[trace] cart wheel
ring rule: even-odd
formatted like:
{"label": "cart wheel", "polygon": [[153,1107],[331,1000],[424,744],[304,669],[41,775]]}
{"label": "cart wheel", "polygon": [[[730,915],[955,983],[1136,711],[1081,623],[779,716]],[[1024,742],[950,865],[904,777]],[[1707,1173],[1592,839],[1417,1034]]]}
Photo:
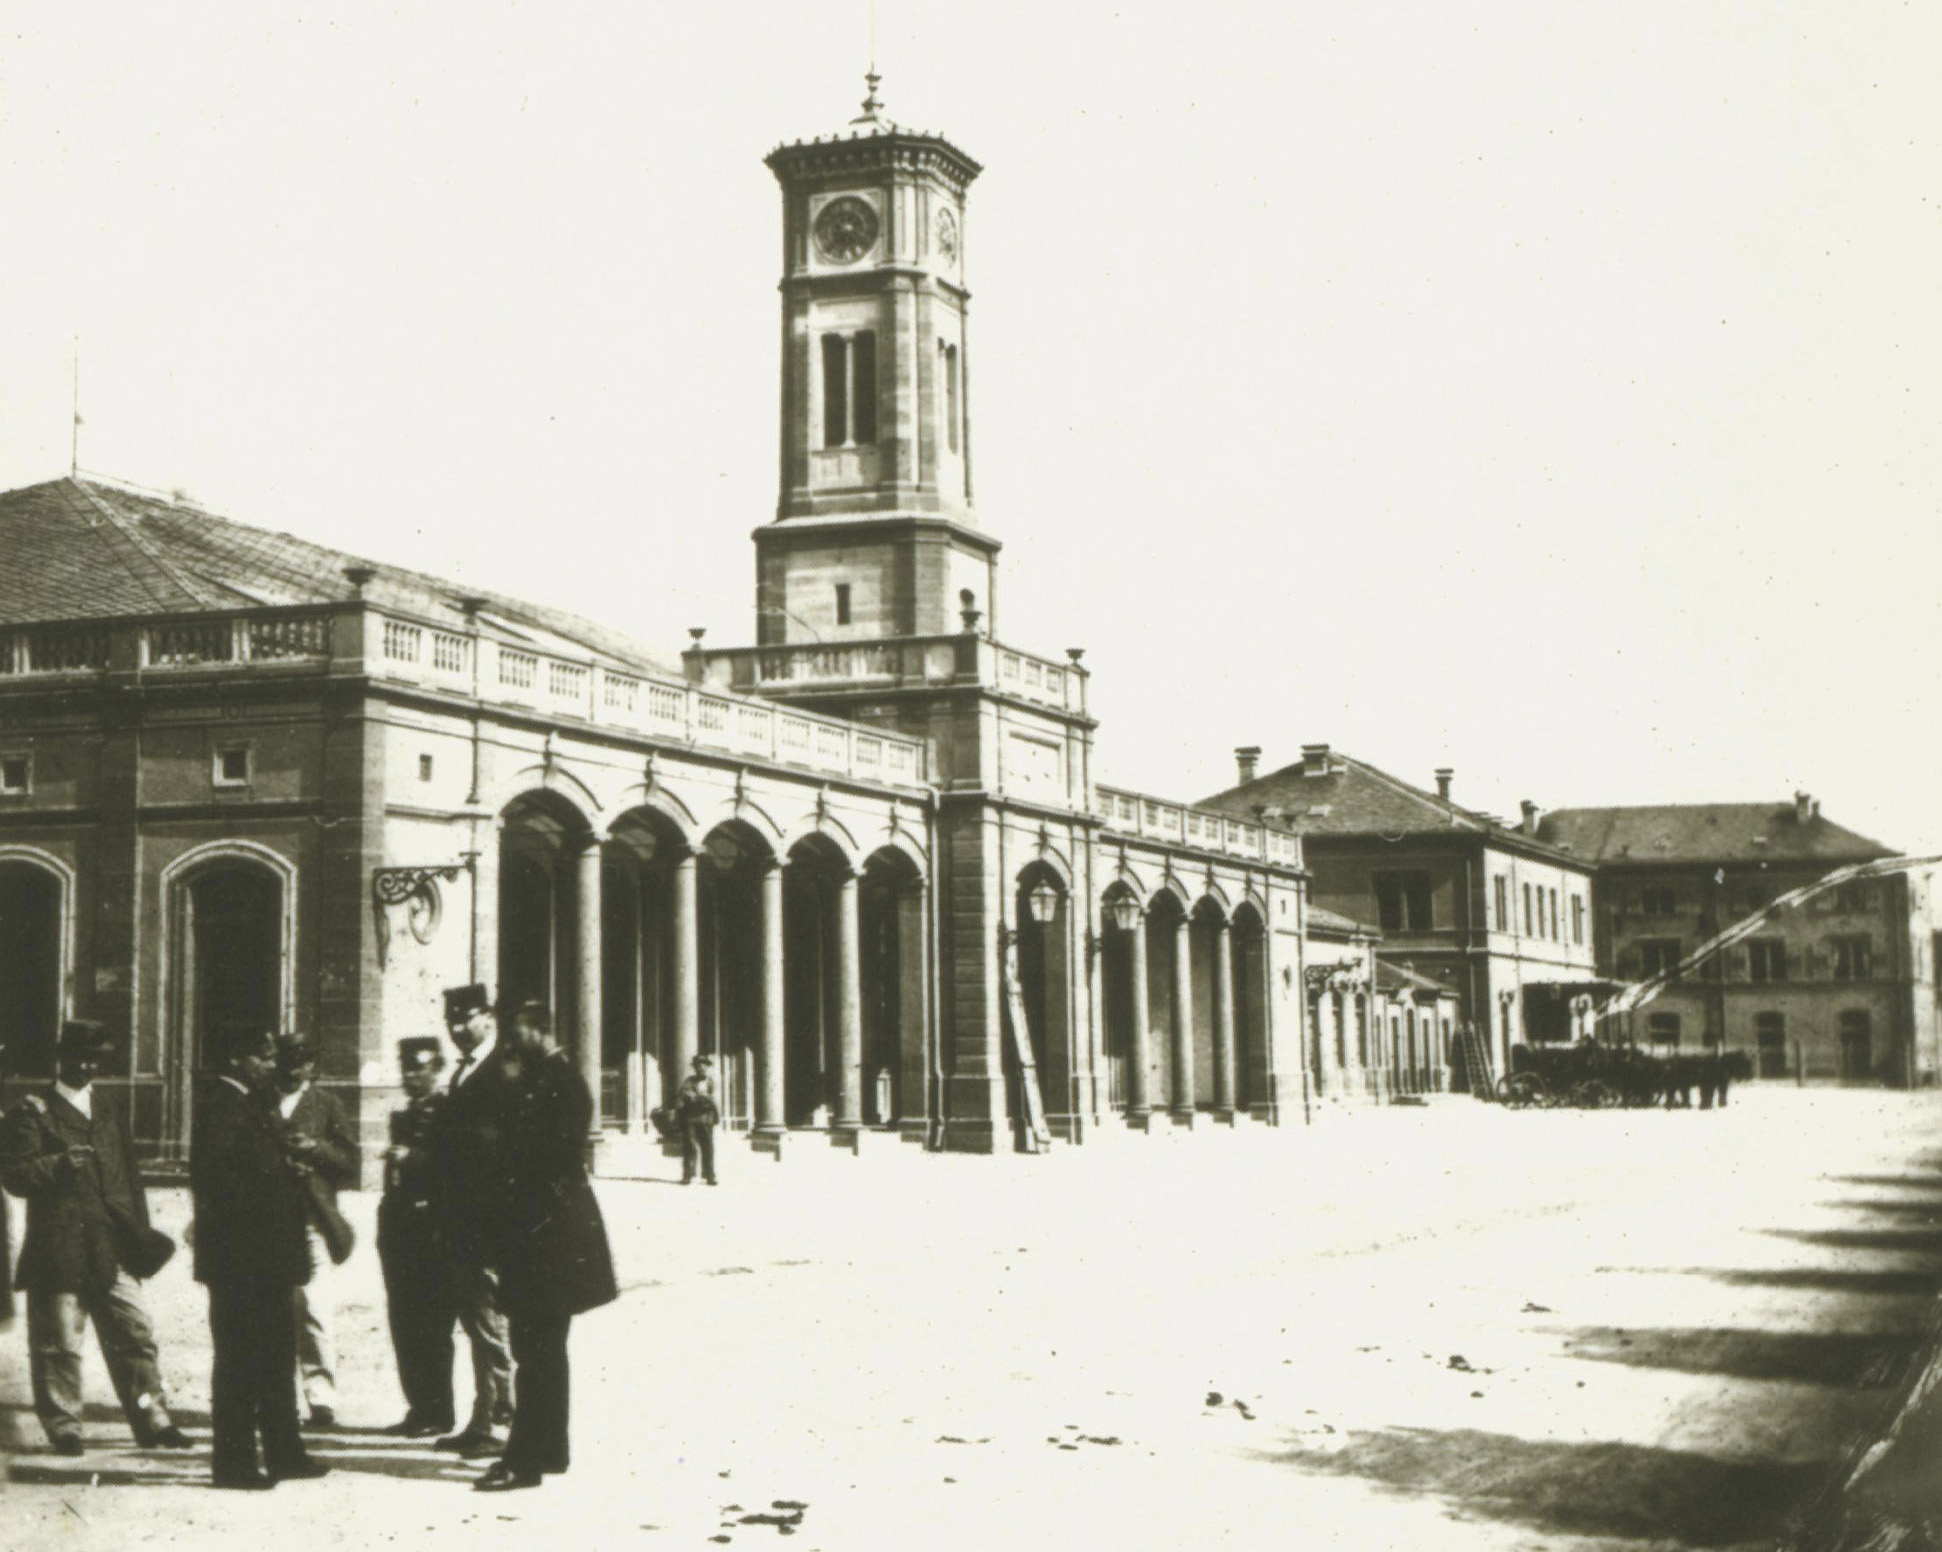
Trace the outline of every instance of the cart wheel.
{"label": "cart wheel", "polygon": [[1584,1109],[1603,1109],[1612,1108],[1618,1100],[1618,1093],[1600,1079],[1588,1079],[1576,1086],[1570,1100],[1576,1107]]}

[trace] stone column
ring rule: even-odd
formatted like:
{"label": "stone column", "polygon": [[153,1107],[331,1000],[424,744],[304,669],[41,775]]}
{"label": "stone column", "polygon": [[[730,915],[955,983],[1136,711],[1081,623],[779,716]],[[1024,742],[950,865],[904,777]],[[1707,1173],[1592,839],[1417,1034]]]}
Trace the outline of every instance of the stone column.
{"label": "stone column", "polygon": [[785,1059],[785,1006],[783,900],[784,868],[779,860],[772,860],[762,870],[760,881],[760,949],[762,957],[762,993],[757,1068],[755,1131],[760,1135],[777,1136],[785,1129],[784,1063]]}
{"label": "stone column", "polygon": [[671,865],[669,882],[672,973],[672,1014],[671,1072],[663,1075],[663,1091],[670,1096],[686,1077],[699,1047],[699,959],[697,889],[697,856],[691,850]]}
{"label": "stone column", "polygon": [[1176,1124],[1191,1126],[1195,1118],[1191,927],[1191,917],[1183,915],[1175,928],[1173,957],[1172,1006],[1172,1092],[1171,1115]]}
{"label": "stone column", "polygon": [[1132,985],[1128,1039],[1125,1112],[1128,1124],[1143,1130],[1147,1127],[1150,1114],[1149,1079],[1150,1043],[1149,995],[1145,912],[1141,911],[1130,934],[1130,977]]}
{"label": "stone column", "polygon": [[854,871],[843,875],[835,890],[837,949],[838,1049],[838,1107],[834,1122],[836,1128],[855,1131],[862,1123],[862,1032],[860,980],[859,884]]}
{"label": "stone column", "polygon": [[1215,969],[1213,1007],[1214,1027],[1213,1072],[1215,1111],[1220,1118],[1232,1121],[1236,1108],[1234,995],[1231,958],[1232,938],[1229,922],[1222,921],[1215,936]]}
{"label": "stone column", "polygon": [[603,963],[602,940],[602,846],[596,837],[577,856],[576,941],[577,950],[575,1051],[578,1069],[593,1098],[590,1144],[597,1145],[602,1135],[602,985]]}

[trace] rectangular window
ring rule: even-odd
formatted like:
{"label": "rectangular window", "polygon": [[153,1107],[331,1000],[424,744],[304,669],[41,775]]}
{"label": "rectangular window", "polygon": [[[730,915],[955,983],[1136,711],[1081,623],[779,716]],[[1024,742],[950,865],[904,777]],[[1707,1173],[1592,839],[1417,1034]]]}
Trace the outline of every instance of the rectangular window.
{"label": "rectangular window", "polygon": [[434,767],[434,757],[429,754],[420,754],[419,759],[419,778],[421,782],[428,782],[432,780]]}
{"label": "rectangular window", "polygon": [[878,383],[874,331],[862,330],[854,335],[851,344],[851,393],[853,408],[851,441],[859,445],[875,444],[877,438]]}
{"label": "rectangular window", "polygon": [[215,752],[214,785],[225,787],[248,786],[250,779],[250,752],[247,745],[224,746]]}
{"label": "rectangular window", "polygon": [[1585,943],[1584,930],[1584,902],[1582,897],[1574,894],[1571,899],[1572,937],[1574,944],[1581,946]]}
{"label": "rectangular window", "polygon": [[837,583],[835,587],[835,616],[837,625],[847,625],[851,623],[851,586],[847,583]]}
{"label": "rectangular window", "polygon": [[1655,1044],[1679,1045],[1681,1035],[1680,1016],[1675,1013],[1653,1013],[1648,1015],[1647,1026],[1648,1039]]}
{"label": "rectangular window", "polygon": [[959,375],[959,353],[957,345],[940,343],[945,391],[946,438],[949,450],[954,454],[960,451],[961,393]]}
{"label": "rectangular window", "polygon": [[1431,875],[1426,871],[1391,871],[1374,873],[1373,880],[1377,902],[1379,923],[1386,931],[1427,931],[1432,925]]}
{"label": "rectangular window", "polygon": [[1639,943],[1641,977],[1647,979],[1662,975],[1675,976],[1681,959],[1681,944],[1679,939],[1642,939]]}
{"label": "rectangular window", "polygon": [[1507,881],[1502,875],[1493,877],[1495,929],[1499,931],[1510,931]]}
{"label": "rectangular window", "polygon": [[1526,882],[1522,887],[1523,920],[1525,936],[1536,936],[1536,931],[1534,923],[1532,886]]}
{"label": "rectangular window", "polygon": [[1865,937],[1845,937],[1832,940],[1834,980],[1855,981],[1868,979],[1871,974],[1870,940]]}
{"label": "rectangular window", "polygon": [[849,426],[848,351],[845,339],[838,334],[825,334],[821,340],[823,388],[823,444],[825,448],[839,448],[845,445]]}
{"label": "rectangular window", "polygon": [[1861,883],[1852,883],[1839,886],[1835,892],[1834,907],[1836,911],[1849,913],[1873,910],[1875,903],[1874,888],[1870,885]]}
{"label": "rectangular window", "polygon": [[1642,889],[1640,900],[1642,914],[1649,916],[1670,916],[1676,914],[1677,904],[1676,891],[1669,886]]}
{"label": "rectangular window", "polygon": [[27,794],[31,788],[31,757],[24,755],[0,757],[0,793],[15,795]]}
{"label": "rectangular window", "polygon": [[1548,891],[1549,897],[1550,936],[1553,941],[1558,941],[1560,936],[1559,895],[1557,889],[1553,888]]}
{"label": "rectangular window", "polygon": [[1753,939],[1749,945],[1749,974],[1752,981],[1758,983],[1773,983],[1785,981],[1787,977],[1786,946],[1783,939]]}
{"label": "rectangular window", "polygon": [[1755,1014],[1754,1027],[1758,1056],[1758,1075],[1764,1078],[1784,1077],[1787,1073],[1787,1060],[1785,1022],[1783,1013],[1769,1011]]}

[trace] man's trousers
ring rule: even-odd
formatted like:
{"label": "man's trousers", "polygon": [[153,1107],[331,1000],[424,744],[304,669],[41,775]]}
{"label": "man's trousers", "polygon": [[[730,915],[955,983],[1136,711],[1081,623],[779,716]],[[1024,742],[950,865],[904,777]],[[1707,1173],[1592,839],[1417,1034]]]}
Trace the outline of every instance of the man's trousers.
{"label": "man's trousers", "polygon": [[32,1388],[37,1415],[50,1441],[81,1436],[83,1343],[87,1324],[92,1321],[107,1369],[138,1444],[172,1424],[165,1405],[153,1325],[138,1281],[119,1269],[113,1285],[100,1291],[27,1291],[27,1306]]}
{"label": "man's trousers", "polygon": [[271,1278],[245,1277],[209,1283],[208,1289],[213,1356],[211,1391],[212,1462],[216,1476],[246,1475],[256,1469],[260,1437],[262,1467],[274,1475],[304,1461],[305,1453],[298,1427],[296,1367],[296,1326],[292,1283]]}

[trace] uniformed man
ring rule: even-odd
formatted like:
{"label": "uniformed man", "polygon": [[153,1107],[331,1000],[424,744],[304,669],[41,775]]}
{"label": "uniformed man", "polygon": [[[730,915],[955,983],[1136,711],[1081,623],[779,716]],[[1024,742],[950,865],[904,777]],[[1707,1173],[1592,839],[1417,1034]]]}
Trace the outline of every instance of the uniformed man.
{"label": "uniformed man", "polygon": [[679,1088],[676,1108],[683,1139],[683,1185],[693,1183],[698,1165],[706,1184],[716,1185],[713,1131],[720,1117],[713,1081],[711,1058],[703,1052],[692,1059],[692,1069]]}
{"label": "uniformed man", "polygon": [[503,1455],[473,1484],[481,1492],[536,1488],[546,1475],[564,1472],[570,1463],[568,1338],[572,1317],[615,1300],[618,1289],[602,1218],[584,1161],[595,1105],[587,1084],[553,1039],[545,1007],[528,1003],[513,1022],[502,1112],[508,1167],[507,1189],[487,1213],[487,1231],[503,1280],[504,1305],[509,1315],[517,1388],[514,1417]]}
{"label": "uniformed man", "polygon": [[91,1085],[105,1054],[105,1031],[98,1022],[71,1020],[58,1036],[55,1080],[46,1090],[25,1095],[0,1122],[0,1184],[29,1203],[17,1279],[26,1295],[32,1388],[37,1415],[56,1454],[82,1455],[82,1340],[90,1321],[138,1446],[186,1449],[191,1442],[172,1421],[165,1403],[153,1326],[139,1280],[153,1275],[173,1250],[172,1242],[150,1226],[144,1186],[134,1156],[125,1114]]}
{"label": "uniformed man", "polygon": [[486,1216],[509,1189],[503,1114],[507,1082],[499,1054],[495,1016],[485,986],[475,983],[445,991],[447,1031],[460,1053],[432,1128],[433,1177],[439,1222],[460,1323],[470,1344],[474,1379],[474,1409],[464,1429],[439,1439],[435,1447],[472,1459],[499,1454],[513,1413],[511,1340],[507,1319],[499,1298],[499,1272],[486,1233]]}
{"label": "uniformed man", "polygon": [[[288,1145],[306,1179],[306,1230],[313,1275],[294,1290],[301,1399],[313,1426],[326,1429],[335,1425],[335,1266],[349,1253],[346,1241],[330,1242],[325,1228],[342,1233],[336,1206],[337,1191],[356,1187],[360,1163],[358,1142],[340,1102],[317,1084],[315,1051],[301,1034],[285,1034],[277,1040],[277,1086]],[[337,1220],[327,1227],[325,1217]]]}
{"label": "uniformed man", "polygon": [[453,1361],[457,1308],[442,1247],[436,1209],[432,1132],[443,1096],[437,1092],[445,1058],[437,1036],[404,1038],[399,1045],[401,1077],[407,1103],[390,1114],[383,1193],[377,1213],[377,1244],[386,1293],[390,1329],[406,1414],[385,1432],[406,1437],[442,1436],[454,1428]]}
{"label": "uniformed man", "polygon": [[329,1468],[309,1456],[298,1433],[295,1288],[311,1276],[304,1187],[290,1153],[275,1098],[276,1053],[273,1037],[241,1028],[226,1032],[218,1071],[197,1093],[191,1128],[190,1181],[194,1210],[194,1271],[207,1288],[213,1363],[211,1384],[212,1484],[224,1489],[267,1489],[286,1479],[321,1477]]}

